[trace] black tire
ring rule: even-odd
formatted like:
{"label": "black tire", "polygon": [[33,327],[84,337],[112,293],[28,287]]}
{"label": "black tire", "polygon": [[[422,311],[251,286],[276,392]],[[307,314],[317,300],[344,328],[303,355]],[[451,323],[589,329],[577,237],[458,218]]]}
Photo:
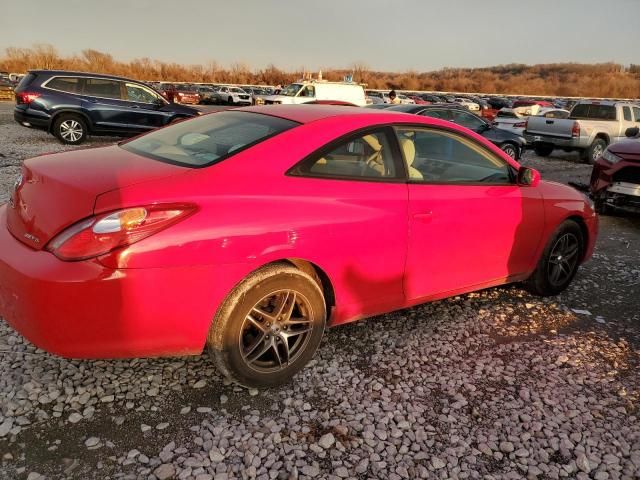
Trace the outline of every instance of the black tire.
{"label": "black tire", "polygon": [[514,144],[510,143],[505,143],[500,146],[501,150],[515,160],[518,160],[520,157],[520,150],[518,146]]}
{"label": "black tire", "polygon": [[594,208],[596,212],[600,215],[610,215],[612,212],[612,207],[608,205],[604,199],[602,198],[598,198],[594,200]]}
{"label": "black tire", "polygon": [[552,145],[540,144],[536,145],[534,145],[534,150],[536,154],[537,155],[541,157],[548,157],[553,152],[554,148]]}
{"label": "black tire", "polygon": [[[320,343],[326,322],[326,308],[323,293],[318,282],[308,274],[288,264],[271,264],[256,271],[238,285],[227,297],[217,312],[210,329],[207,341],[208,348],[219,370],[228,378],[247,387],[270,387],[288,382],[312,358]],[[276,310],[286,313],[290,310],[288,321],[278,316]],[[289,355],[289,361],[283,362],[285,354]],[[275,314],[277,319],[266,314]]]}
{"label": "black tire", "polygon": [[596,138],[588,149],[581,151],[581,158],[585,163],[590,164],[594,164],[597,159],[601,156],[607,146],[607,142],[601,138]]}
{"label": "black tire", "polygon": [[[561,224],[552,236],[545,248],[536,268],[531,276],[525,281],[525,286],[531,293],[541,296],[549,296],[556,295],[566,289],[573,279],[579,267],[584,250],[584,240],[581,228],[575,221],[567,220]],[[568,241],[568,246],[566,254],[561,248],[566,237]],[[554,277],[559,268],[561,272],[562,277]],[[564,268],[558,267],[563,264]]]}
{"label": "black tire", "polygon": [[70,114],[64,113],[56,117],[52,128],[52,132],[61,143],[71,145],[78,145],[82,143],[86,140],[88,132],[86,122],[82,116],[75,114]]}
{"label": "black tire", "polygon": [[229,95],[227,103],[230,105],[234,105],[233,97]]}

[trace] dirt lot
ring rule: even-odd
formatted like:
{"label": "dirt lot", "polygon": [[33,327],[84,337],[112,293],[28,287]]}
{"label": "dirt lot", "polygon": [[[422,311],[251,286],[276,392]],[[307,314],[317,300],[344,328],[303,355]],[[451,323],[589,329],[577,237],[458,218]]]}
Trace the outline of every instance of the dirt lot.
{"label": "dirt lot", "polygon": [[[69,478],[212,479],[241,478],[384,478],[563,478],[628,479],[640,477],[640,426],[638,407],[640,392],[640,217],[614,216],[601,218],[601,231],[594,259],[583,266],[571,287],[557,298],[534,298],[516,286],[492,289],[370,319],[328,331],[315,360],[287,387],[262,391],[245,390],[224,382],[207,357],[118,361],[74,361],[54,357],[32,346],[0,321],[0,478]],[[50,136],[14,124],[11,104],[0,103],[0,203],[5,200],[22,161],[30,156],[65,149]],[[587,181],[591,170],[569,154],[542,159],[527,152],[523,163],[541,170],[544,179]],[[115,139],[90,139],[91,146],[113,143]]]}

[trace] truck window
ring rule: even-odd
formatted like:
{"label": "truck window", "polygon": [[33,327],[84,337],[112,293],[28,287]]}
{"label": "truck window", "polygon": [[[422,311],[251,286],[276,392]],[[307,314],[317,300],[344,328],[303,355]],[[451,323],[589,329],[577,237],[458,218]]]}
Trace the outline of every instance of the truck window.
{"label": "truck window", "polygon": [[633,107],[634,119],[635,122],[640,122],[640,107]]}
{"label": "truck window", "polygon": [[632,115],[631,108],[627,106],[623,107],[623,112],[624,120],[627,121],[633,121],[633,119]]}
{"label": "truck window", "polygon": [[616,108],[612,105],[593,104],[583,103],[575,106],[571,112],[570,119],[583,119],[606,120],[616,120]]}

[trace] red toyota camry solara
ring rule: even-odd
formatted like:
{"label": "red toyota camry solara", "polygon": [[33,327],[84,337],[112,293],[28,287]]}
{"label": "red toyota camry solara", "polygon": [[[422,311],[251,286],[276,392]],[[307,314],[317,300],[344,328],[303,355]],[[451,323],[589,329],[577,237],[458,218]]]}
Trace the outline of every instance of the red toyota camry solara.
{"label": "red toyota camry solara", "polygon": [[454,124],[420,116],[341,106],[266,106],[225,111],[189,120],[110,147],[47,155],[26,161],[8,204],[0,207],[0,314],[27,339],[51,353],[74,358],[104,358],[200,354],[206,346],[223,373],[241,384],[261,386],[285,382],[313,356],[327,327],[453,295],[522,280],[534,294],[553,295],[567,288],[580,264],[592,254],[597,232],[597,216],[581,193],[560,184],[541,181],[537,171],[522,167],[482,137]]}

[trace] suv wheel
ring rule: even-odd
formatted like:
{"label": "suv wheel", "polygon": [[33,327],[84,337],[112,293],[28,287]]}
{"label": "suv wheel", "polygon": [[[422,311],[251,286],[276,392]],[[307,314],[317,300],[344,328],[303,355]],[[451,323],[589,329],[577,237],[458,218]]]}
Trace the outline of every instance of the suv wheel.
{"label": "suv wheel", "polygon": [[87,134],[87,128],[86,123],[83,118],[78,115],[70,114],[62,114],[54,120],[53,133],[63,144],[77,145],[82,143],[86,140]]}
{"label": "suv wheel", "polygon": [[233,105],[234,103],[233,98],[234,97],[230,96],[228,98],[228,104]]}

